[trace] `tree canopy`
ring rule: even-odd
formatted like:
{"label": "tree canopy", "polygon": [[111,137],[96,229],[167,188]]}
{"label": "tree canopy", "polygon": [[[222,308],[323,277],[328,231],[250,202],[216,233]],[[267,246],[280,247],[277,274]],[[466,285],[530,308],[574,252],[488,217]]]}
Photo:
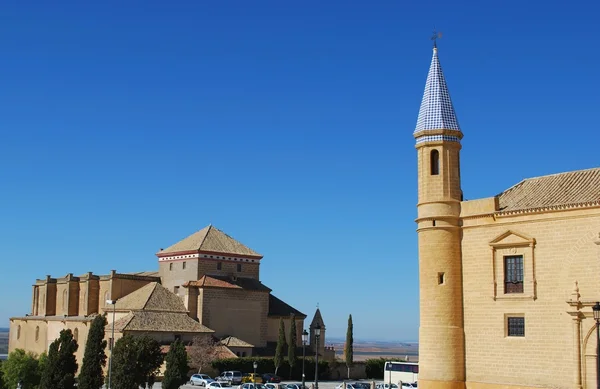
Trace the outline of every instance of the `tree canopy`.
{"label": "tree canopy", "polygon": [[346,339],[344,350],[345,361],[348,371],[348,380],[350,377],[350,368],[353,363],[353,327],[352,316],[350,313],[348,320]]}
{"label": "tree canopy", "polygon": [[107,323],[105,316],[99,314],[92,322],[86,343],[82,366],[78,381],[78,389],[101,389],[104,382],[104,377],[103,368],[106,364],[107,357],[105,350],[108,343],[104,340],[105,332],[105,327]]}
{"label": "tree canopy", "polygon": [[218,357],[218,346],[213,336],[209,334],[207,335],[200,335],[195,337],[192,344],[189,348],[188,355],[190,365],[200,373],[204,369],[210,366],[213,361]]}
{"label": "tree canopy", "polygon": [[296,326],[296,319],[294,314],[291,314],[291,321],[289,338],[288,351],[288,362],[290,366],[290,377],[297,361],[296,358],[297,331]]}
{"label": "tree canopy", "polygon": [[[34,353],[28,352],[28,353],[21,349],[15,349],[1,365],[1,370],[2,380],[6,388],[16,388],[18,382],[22,381],[26,388],[33,388],[40,384],[40,378],[39,361]],[[2,383],[0,383],[0,388],[2,388]]]}
{"label": "tree canopy", "polygon": [[274,360],[275,370],[276,375],[278,370],[281,365],[282,365],[284,356],[283,355],[285,344],[286,344],[285,329],[283,318],[280,318],[279,333],[278,341],[277,342]]}
{"label": "tree canopy", "polygon": [[181,341],[177,340],[171,344],[170,348],[165,358],[166,364],[166,368],[162,385],[162,389],[177,389],[187,381],[187,374],[189,370],[188,359],[187,353],[184,345]]}
{"label": "tree canopy", "polygon": [[75,377],[78,367],[75,354],[78,348],[77,342],[74,338],[70,329],[63,329],[60,333],[58,338],[51,343],[48,354],[48,358],[43,371],[41,380],[40,389],[73,389],[75,385]]}
{"label": "tree canopy", "polygon": [[153,382],[156,375],[163,361],[163,356],[157,341],[147,336],[135,337],[129,335],[125,335],[116,342],[113,349],[111,383],[112,389],[137,389],[141,386],[144,387],[149,381]]}

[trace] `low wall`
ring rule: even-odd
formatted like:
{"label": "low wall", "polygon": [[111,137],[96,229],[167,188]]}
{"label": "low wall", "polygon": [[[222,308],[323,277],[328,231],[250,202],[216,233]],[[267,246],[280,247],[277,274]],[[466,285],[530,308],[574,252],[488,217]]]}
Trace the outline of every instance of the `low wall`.
{"label": "low wall", "polygon": [[329,377],[332,380],[337,380],[352,379],[357,380],[366,378],[366,364],[362,361],[354,362],[350,369],[350,377],[348,377],[348,369],[344,362],[330,362],[329,371],[330,372]]}

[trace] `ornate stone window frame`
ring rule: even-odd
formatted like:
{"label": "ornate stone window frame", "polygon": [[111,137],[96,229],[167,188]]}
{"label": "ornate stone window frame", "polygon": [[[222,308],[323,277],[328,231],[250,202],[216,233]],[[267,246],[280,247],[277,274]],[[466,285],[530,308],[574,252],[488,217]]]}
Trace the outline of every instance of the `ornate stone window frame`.
{"label": "ornate stone window frame", "polygon": [[[536,240],[524,234],[512,230],[508,230],[489,242],[492,252],[493,292],[492,296],[494,300],[536,300],[535,260],[534,253]],[[523,256],[523,293],[504,293],[504,257],[519,255]]]}

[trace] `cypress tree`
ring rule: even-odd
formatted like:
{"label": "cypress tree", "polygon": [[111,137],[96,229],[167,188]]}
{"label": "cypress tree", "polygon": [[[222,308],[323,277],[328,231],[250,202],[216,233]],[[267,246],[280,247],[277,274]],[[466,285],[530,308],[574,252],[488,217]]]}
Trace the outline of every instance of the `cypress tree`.
{"label": "cypress tree", "polygon": [[290,368],[290,378],[291,378],[293,370],[296,364],[296,346],[297,340],[296,327],[296,323],[295,314],[291,314],[291,322],[289,339],[288,350],[288,361]]}
{"label": "cypress tree", "polygon": [[274,360],[275,369],[275,373],[277,376],[278,369],[283,362],[283,353],[284,347],[286,343],[285,332],[285,328],[283,318],[280,318],[279,333]]}
{"label": "cypress tree", "polygon": [[76,361],[75,353],[78,349],[78,345],[70,329],[65,329],[60,332],[59,338],[52,342],[49,348],[48,359],[41,379],[40,389],[73,389],[75,384],[75,375],[77,371],[78,365]]}
{"label": "cypress tree", "polygon": [[348,373],[348,379],[350,379],[350,368],[353,363],[353,327],[352,316],[350,313],[348,320],[348,324],[346,337],[346,341],[344,349],[345,361],[347,367]]}
{"label": "cypress tree", "polygon": [[177,340],[171,344],[170,348],[165,358],[166,362],[166,369],[164,374],[164,378],[162,382],[162,389],[178,389],[179,387],[187,382],[187,374],[189,370],[187,355],[184,344],[181,341]]}
{"label": "cypress tree", "polygon": [[104,379],[103,368],[106,364],[107,357],[105,351],[107,343],[104,339],[105,331],[105,327],[107,323],[105,316],[99,315],[92,321],[86,344],[84,356],[78,384],[79,389],[101,389],[103,385]]}

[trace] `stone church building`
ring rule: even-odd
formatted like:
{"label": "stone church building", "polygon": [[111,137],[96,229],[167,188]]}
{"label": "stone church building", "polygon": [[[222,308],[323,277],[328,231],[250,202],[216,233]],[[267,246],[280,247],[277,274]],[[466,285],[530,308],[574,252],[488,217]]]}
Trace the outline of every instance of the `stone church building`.
{"label": "stone church building", "polygon": [[[225,356],[271,355],[277,342],[280,319],[283,318],[288,338],[292,314],[296,321],[298,347],[302,346],[302,335],[306,315],[272,294],[272,290],[262,283],[259,276],[262,256],[211,225],[158,252],[158,272],[118,273],[114,270],[105,275],[96,275],[90,272],[79,276],[68,274],[63,277],[38,279],[33,286],[31,310],[26,316],[10,318],[9,351],[19,348],[39,354],[48,350],[50,343],[56,339],[62,329],[70,328],[81,345],[85,344],[90,324],[96,315],[106,313],[108,322],[106,333],[109,340],[114,316],[115,340],[126,334],[139,335],[150,335],[165,346],[177,339],[190,343],[196,336],[212,336],[220,341]],[[325,346],[325,325],[318,309],[310,327],[311,335],[310,350],[316,350],[314,327],[318,324],[322,327],[318,353],[325,358],[333,356],[331,348]],[[80,346],[77,355],[80,365],[83,358],[84,347]],[[106,302],[117,301],[113,305]]]}
{"label": "stone church building", "polygon": [[465,202],[461,188],[460,159],[462,133],[447,87],[435,47],[414,134],[418,161],[418,230],[420,296],[419,385],[421,389],[453,389],[596,388],[597,343],[592,307],[600,297],[600,167],[526,179],[497,195]]}

